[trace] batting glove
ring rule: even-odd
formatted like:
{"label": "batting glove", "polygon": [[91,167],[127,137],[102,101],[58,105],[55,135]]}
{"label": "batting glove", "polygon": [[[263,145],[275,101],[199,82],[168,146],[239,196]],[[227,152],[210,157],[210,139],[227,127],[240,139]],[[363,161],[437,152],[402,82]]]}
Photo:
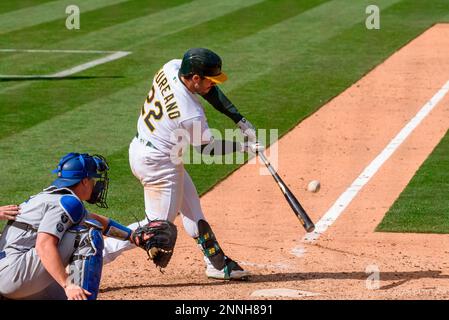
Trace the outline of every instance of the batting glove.
{"label": "batting glove", "polygon": [[243,117],[237,124],[237,125],[240,129],[245,139],[245,141],[254,142],[252,143],[257,142],[256,132],[256,128],[245,118]]}

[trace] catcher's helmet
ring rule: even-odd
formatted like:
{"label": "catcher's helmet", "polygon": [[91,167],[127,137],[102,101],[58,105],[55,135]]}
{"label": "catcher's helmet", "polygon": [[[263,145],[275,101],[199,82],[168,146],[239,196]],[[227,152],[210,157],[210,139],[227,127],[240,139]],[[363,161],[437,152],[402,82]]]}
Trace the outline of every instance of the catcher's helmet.
{"label": "catcher's helmet", "polygon": [[61,188],[73,186],[85,178],[94,178],[98,179],[94,187],[91,198],[87,201],[90,203],[95,203],[101,207],[107,207],[106,200],[109,179],[108,174],[109,167],[105,158],[99,155],[94,155],[75,153],[69,153],[61,158],[57,168],[51,172],[56,173],[59,177],[53,181],[52,185]]}
{"label": "catcher's helmet", "polygon": [[191,48],[185,53],[183,57],[182,62],[180,69],[180,75],[187,76],[196,74],[200,76],[211,80],[216,83],[221,83],[227,80],[226,74],[221,71],[222,62],[220,57],[215,53],[209,49],[201,48]]}

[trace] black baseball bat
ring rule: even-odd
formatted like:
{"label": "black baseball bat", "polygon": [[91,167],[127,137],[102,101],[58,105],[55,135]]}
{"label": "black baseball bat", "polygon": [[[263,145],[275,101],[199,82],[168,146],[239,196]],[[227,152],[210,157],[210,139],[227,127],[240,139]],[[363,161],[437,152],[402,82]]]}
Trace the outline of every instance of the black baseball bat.
{"label": "black baseball bat", "polygon": [[276,182],[283,193],[288,203],[307,232],[312,232],[315,228],[314,224],[306,212],[297,199],[290,190],[274,169],[270,163],[262,152],[257,153],[266,166]]}

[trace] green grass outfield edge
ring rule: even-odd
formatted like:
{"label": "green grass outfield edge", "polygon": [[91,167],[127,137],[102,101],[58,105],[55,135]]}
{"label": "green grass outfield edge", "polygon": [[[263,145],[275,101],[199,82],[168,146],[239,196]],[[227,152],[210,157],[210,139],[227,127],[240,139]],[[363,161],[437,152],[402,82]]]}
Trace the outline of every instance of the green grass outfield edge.
{"label": "green grass outfield edge", "polygon": [[418,170],[410,182],[389,210],[382,221],[375,230],[382,232],[400,232],[423,233],[449,233],[449,140],[449,130],[426,160]]}

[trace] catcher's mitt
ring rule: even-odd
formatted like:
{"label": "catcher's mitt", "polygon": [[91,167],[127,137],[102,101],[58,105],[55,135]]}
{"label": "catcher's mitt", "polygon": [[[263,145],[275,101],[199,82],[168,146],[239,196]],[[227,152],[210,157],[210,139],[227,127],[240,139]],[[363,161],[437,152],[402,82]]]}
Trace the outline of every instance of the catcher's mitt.
{"label": "catcher's mitt", "polygon": [[169,221],[165,220],[153,220],[147,224],[138,228],[132,233],[131,237],[134,243],[146,251],[149,257],[155,264],[158,268],[165,268],[168,264],[172,256],[177,237],[177,227]]}

